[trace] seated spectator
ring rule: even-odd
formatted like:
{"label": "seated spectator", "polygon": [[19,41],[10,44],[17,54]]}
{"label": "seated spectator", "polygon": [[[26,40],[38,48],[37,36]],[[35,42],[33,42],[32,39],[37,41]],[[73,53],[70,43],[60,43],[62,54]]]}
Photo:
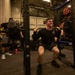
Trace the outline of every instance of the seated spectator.
{"label": "seated spectator", "polygon": [[6,59],[6,55],[12,56],[11,55],[13,54],[9,53],[10,44],[8,44],[8,40],[10,39],[6,36],[6,31],[3,30],[1,33],[2,37],[1,35],[1,40],[2,50],[2,54],[1,58],[4,59]]}

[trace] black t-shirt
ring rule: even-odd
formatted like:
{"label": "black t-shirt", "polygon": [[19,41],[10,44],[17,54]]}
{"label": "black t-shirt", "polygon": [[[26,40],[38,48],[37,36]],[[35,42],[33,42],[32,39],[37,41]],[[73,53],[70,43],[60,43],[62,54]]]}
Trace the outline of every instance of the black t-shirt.
{"label": "black t-shirt", "polygon": [[36,41],[41,37],[42,43],[46,45],[50,45],[53,41],[54,43],[54,31],[52,30],[50,31],[45,28],[42,29],[37,32],[34,32],[32,36],[33,40]]}
{"label": "black t-shirt", "polygon": [[8,22],[4,23],[2,23],[1,26],[4,27],[5,31],[7,28]]}

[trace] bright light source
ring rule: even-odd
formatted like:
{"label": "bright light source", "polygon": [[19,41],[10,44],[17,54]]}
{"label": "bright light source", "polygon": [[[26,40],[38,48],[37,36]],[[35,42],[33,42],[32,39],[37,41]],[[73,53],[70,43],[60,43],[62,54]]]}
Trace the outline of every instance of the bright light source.
{"label": "bright light source", "polygon": [[42,1],[51,2],[51,0],[50,0],[44,0]]}
{"label": "bright light source", "polygon": [[71,8],[71,5],[68,5],[69,8]]}
{"label": "bright light source", "polygon": [[66,0],[69,1],[71,0]]}

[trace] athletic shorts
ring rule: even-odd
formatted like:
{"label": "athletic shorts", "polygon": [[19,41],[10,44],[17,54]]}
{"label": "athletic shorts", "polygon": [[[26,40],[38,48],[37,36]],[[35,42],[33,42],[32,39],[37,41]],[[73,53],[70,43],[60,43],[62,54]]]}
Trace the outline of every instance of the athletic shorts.
{"label": "athletic shorts", "polygon": [[2,44],[2,47],[10,47],[12,45],[10,44]]}
{"label": "athletic shorts", "polygon": [[58,45],[54,42],[53,42],[49,45],[45,45],[40,43],[39,46],[42,46],[46,49],[44,50],[48,50],[51,51],[53,47],[54,47]]}

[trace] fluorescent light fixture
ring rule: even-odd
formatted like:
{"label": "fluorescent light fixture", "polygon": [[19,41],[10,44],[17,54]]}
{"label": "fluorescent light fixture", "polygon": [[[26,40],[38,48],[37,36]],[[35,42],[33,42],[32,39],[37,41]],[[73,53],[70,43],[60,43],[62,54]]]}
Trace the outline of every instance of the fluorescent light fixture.
{"label": "fluorescent light fixture", "polygon": [[51,0],[50,0],[44,0],[42,1],[51,2]]}

